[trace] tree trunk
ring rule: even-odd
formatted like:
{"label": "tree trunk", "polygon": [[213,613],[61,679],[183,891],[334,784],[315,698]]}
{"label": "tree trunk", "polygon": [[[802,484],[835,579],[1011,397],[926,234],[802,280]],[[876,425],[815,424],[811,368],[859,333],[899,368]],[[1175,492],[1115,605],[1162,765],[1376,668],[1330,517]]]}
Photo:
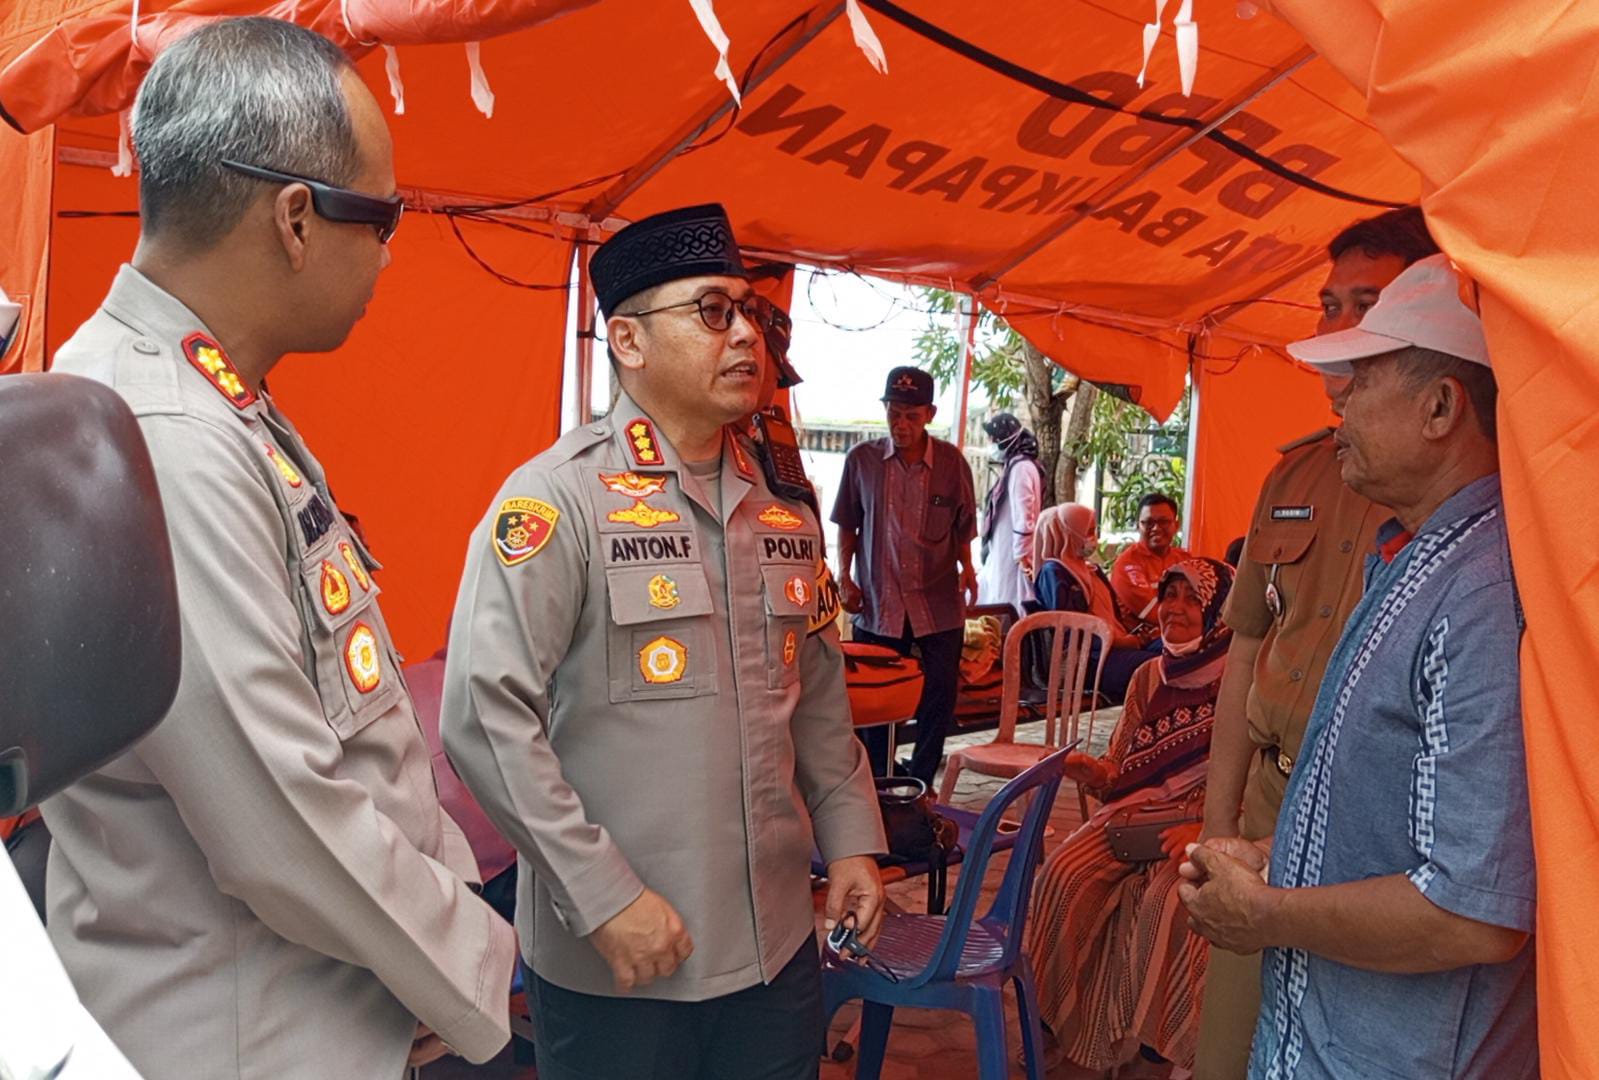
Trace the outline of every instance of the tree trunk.
{"label": "tree trunk", "polygon": [[1061,447],[1054,477],[1056,490],[1062,494],[1061,502],[1075,501],[1078,481],[1082,463],[1072,451],[1086,442],[1091,428],[1095,402],[1100,390],[1092,383],[1081,381],[1069,404],[1060,437]]}
{"label": "tree trunk", "polygon": [[1053,506],[1057,501],[1057,470],[1062,451],[1062,417],[1064,403],[1073,393],[1079,381],[1075,376],[1067,376],[1065,389],[1058,393],[1052,387],[1051,378],[1056,365],[1026,339],[1021,342],[1024,394],[1030,427],[1038,442],[1040,459],[1045,479],[1040,507]]}

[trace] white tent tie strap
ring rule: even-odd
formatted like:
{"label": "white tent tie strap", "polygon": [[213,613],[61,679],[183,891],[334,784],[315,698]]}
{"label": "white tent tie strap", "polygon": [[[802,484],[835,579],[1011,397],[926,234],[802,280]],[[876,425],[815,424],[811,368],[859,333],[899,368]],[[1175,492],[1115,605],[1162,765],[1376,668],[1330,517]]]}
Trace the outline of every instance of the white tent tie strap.
{"label": "white tent tie strap", "polygon": [[356,29],[351,22],[348,8],[349,0],[340,0],[339,4],[340,16],[347,33],[352,41],[362,46],[369,47],[379,44],[376,40],[364,38]]}
{"label": "white tent tie strap", "polygon": [[130,133],[131,109],[119,112],[117,155],[116,163],[110,167],[113,176],[122,177],[131,176],[133,169],[133,158]]}
{"label": "white tent tie strap", "polygon": [[715,13],[712,0],[688,0],[702,29],[718,53],[718,61],[714,74],[727,86],[735,104],[741,105],[741,95],[728,60],[729,38],[723,29]]}
{"label": "white tent tie strap", "polygon": [[138,50],[139,25],[141,0],[133,0],[130,24],[130,39],[134,52]]}
{"label": "white tent tie strap", "polygon": [[489,84],[482,65],[479,42],[468,42],[465,47],[471,78],[471,96],[474,104],[485,117],[492,118],[495,101],[495,96]]}
{"label": "white tent tie strap", "polygon": [[[1173,22],[1173,30],[1176,41],[1181,87],[1185,97],[1191,95],[1197,73],[1199,30],[1192,16],[1193,0],[1183,0]],[[1142,63],[1137,81],[1140,88],[1145,86],[1149,62],[1160,33],[1162,16],[1168,0],[1155,0],[1155,12],[1153,21],[1143,26]],[[1240,17],[1244,17],[1242,10],[1245,5],[1240,3]]]}
{"label": "white tent tie strap", "polygon": [[846,6],[854,42],[859,47],[878,74],[887,74],[888,68],[885,53],[880,41],[862,9],[858,0],[846,0]]}
{"label": "white tent tie strap", "polygon": [[396,48],[389,45],[382,45],[385,55],[385,71],[394,105],[393,111],[396,116],[403,116],[405,112],[404,85],[402,80],[399,60]]}
{"label": "white tent tie strap", "polygon": [[1154,46],[1159,36],[1161,20],[1167,0],[1154,0],[1155,14],[1152,22],[1144,25],[1142,32],[1143,39],[1142,50],[1142,63],[1137,81],[1139,88],[1144,88],[1148,66]]}
{"label": "white tent tie strap", "polygon": [[1199,41],[1199,29],[1192,17],[1193,0],[1184,0],[1172,25],[1175,33],[1182,93],[1186,98],[1191,95],[1197,72]]}

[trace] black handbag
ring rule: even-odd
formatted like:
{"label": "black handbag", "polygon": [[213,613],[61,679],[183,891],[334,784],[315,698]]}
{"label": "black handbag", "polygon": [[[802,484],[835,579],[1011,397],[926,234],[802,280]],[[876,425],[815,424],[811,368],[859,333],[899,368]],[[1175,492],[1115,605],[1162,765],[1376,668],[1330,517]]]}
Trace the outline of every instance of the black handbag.
{"label": "black handbag", "polygon": [[955,847],[959,826],[936,812],[932,794],[923,781],[913,777],[879,777],[875,779],[879,806],[891,858],[906,862],[929,862],[941,867],[949,851]]}

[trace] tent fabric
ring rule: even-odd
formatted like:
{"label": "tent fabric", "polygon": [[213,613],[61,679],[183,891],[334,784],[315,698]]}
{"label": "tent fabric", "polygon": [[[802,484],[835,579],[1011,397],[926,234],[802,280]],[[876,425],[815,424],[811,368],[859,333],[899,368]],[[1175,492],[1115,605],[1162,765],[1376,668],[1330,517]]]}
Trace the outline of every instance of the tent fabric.
{"label": "tent fabric", "polygon": [[1538,978],[1542,1076],[1563,1080],[1599,1076],[1599,1045],[1592,1036],[1593,1002],[1599,998],[1599,923],[1592,915],[1599,888],[1599,795],[1591,769],[1594,717],[1599,715],[1599,610],[1572,599],[1593,596],[1599,583],[1599,513],[1590,494],[1599,475],[1599,224],[1591,206],[1593,179],[1599,172],[1599,100],[1593,73],[1599,46],[1599,9],[1595,5],[1513,0],[1491,4],[1438,5],[1414,0],[1276,0],[1277,10],[1367,98],[1370,122],[1424,178],[1424,210],[1439,244],[1479,285],[1481,312],[1500,391],[1500,447],[1510,543],[1526,619],[1521,676],[1538,872]]}
{"label": "tent fabric", "polygon": [[[1194,500],[1204,551],[1239,533],[1275,445],[1324,421],[1314,382],[1275,350],[1306,331],[1327,240],[1352,219],[1419,196],[1440,243],[1476,280],[1501,387],[1501,446],[1512,544],[1527,615],[1523,684],[1540,878],[1538,947],[1544,1075],[1599,1076],[1599,1052],[1583,1030],[1599,981],[1591,903],[1599,870],[1599,806],[1583,775],[1590,718],[1599,712],[1599,613],[1568,604],[1599,582],[1591,490],[1598,443],[1599,223],[1585,202],[1599,157],[1599,98],[1591,87],[1599,8],[1550,0],[1445,5],[1432,0],[1275,0],[1276,17],[1235,18],[1233,0],[1201,0],[1198,76],[1184,97],[1169,34],[1157,42],[1144,86],[1137,85],[1148,0],[1014,0],[999,19],[961,0],[862,0],[889,67],[882,76],[860,55],[842,0],[723,3],[718,14],[744,94],[738,111],[712,70],[717,55],[688,2],[539,3],[534,0],[349,0],[361,72],[383,101],[390,85],[375,41],[397,44],[407,110],[393,121],[399,178],[417,205],[516,203],[492,213],[532,232],[466,220],[462,234],[499,273],[533,283],[564,284],[573,243],[668,206],[721,199],[749,251],[971,292],[1068,368],[1132,386],[1157,417],[1172,408],[1191,369],[1200,395]],[[420,656],[442,640],[464,537],[507,469],[555,438],[566,294],[510,288],[482,272],[441,217],[408,220],[372,313],[339,356],[291,361],[273,381],[375,539],[402,647]],[[135,43],[126,0],[15,0],[0,12],[0,106],[27,131],[54,121],[54,142],[0,130],[0,177],[23,197],[0,245],[0,285],[33,298],[23,362],[37,365],[89,311],[132,243],[131,219],[62,217],[61,212],[128,210],[134,186],[103,171],[118,145],[116,119],[152,50],[188,18],[267,10],[262,0],[147,0]],[[498,102],[490,119],[473,105],[461,42],[475,40]],[[299,0],[281,7],[355,41],[334,0]],[[48,274],[48,311],[37,310],[42,275]]]}
{"label": "tent fabric", "polygon": [[4,212],[0,214],[0,252],[7,269],[0,281],[9,297],[24,309],[10,345],[0,359],[0,374],[12,371],[40,371],[45,367],[45,331],[50,222],[55,170],[56,132],[51,128],[24,138],[0,139],[0,177],[4,177],[3,190],[9,192]]}

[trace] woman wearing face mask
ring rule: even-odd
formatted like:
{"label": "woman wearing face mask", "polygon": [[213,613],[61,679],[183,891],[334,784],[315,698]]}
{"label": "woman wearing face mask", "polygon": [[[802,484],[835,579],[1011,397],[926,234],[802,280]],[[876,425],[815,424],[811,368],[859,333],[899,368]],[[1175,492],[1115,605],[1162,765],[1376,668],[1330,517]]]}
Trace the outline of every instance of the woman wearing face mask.
{"label": "woman wearing face mask", "polygon": [[981,538],[982,565],[978,576],[979,604],[1008,604],[1019,610],[1031,593],[1030,580],[1033,564],[1035,523],[1039,515],[1043,484],[1043,468],[1038,459],[1038,442],[1013,414],[1001,412],[983,424],[1004,464],[1001,473],[987,495]]}
{"label": "woman wearing face mask", "polygon": [[1054,1053],[1071,1063],[1065,1077],[1097,1077],[1138,1055],[1188,1068],[1192,1064],[1198,1028],[1198,1002],[1208,955],[1205,941],[1190,932],[1177,895],[1177,858],[1198,827],[1171,828],[1161,837],[1168,859],[1124,863],[1113,853],[1105,825],[1121,809],[1154,803],[1202,806],[1204,779],[1216,700],[1231,634],[1219,617],[1232,581],[1232,569],[1218,560],[1193,557],[1167,570],[1157,592],[1162,651],[1133,674],[1123,714],[1103,758],[1075,752],[1067,757],[1065,773],[1103,805],[1049,856],[1039,871],[1027,933],[1042,1019],[1054,1035]]}
{"label": "woman wearing face mask", "polygon": [[[1035,532],[1035,563],[1038,569],[1027,611],[1067,611],[1091,614],[1103,620],[1111,630],[1111,651],[1106,659],[1100,685],[1102,695],[1111,702],[1122,702],[1135,670],[1160,653],[1154,625],[1141,623],[1122,609],[1103,570],[1088,560],[1098,546],[1097,518],[1091,507],[1073,503],[1050,508],[1041,514]],[[1091,665],[1098,663],[1097,653],[1090,656]]]}

